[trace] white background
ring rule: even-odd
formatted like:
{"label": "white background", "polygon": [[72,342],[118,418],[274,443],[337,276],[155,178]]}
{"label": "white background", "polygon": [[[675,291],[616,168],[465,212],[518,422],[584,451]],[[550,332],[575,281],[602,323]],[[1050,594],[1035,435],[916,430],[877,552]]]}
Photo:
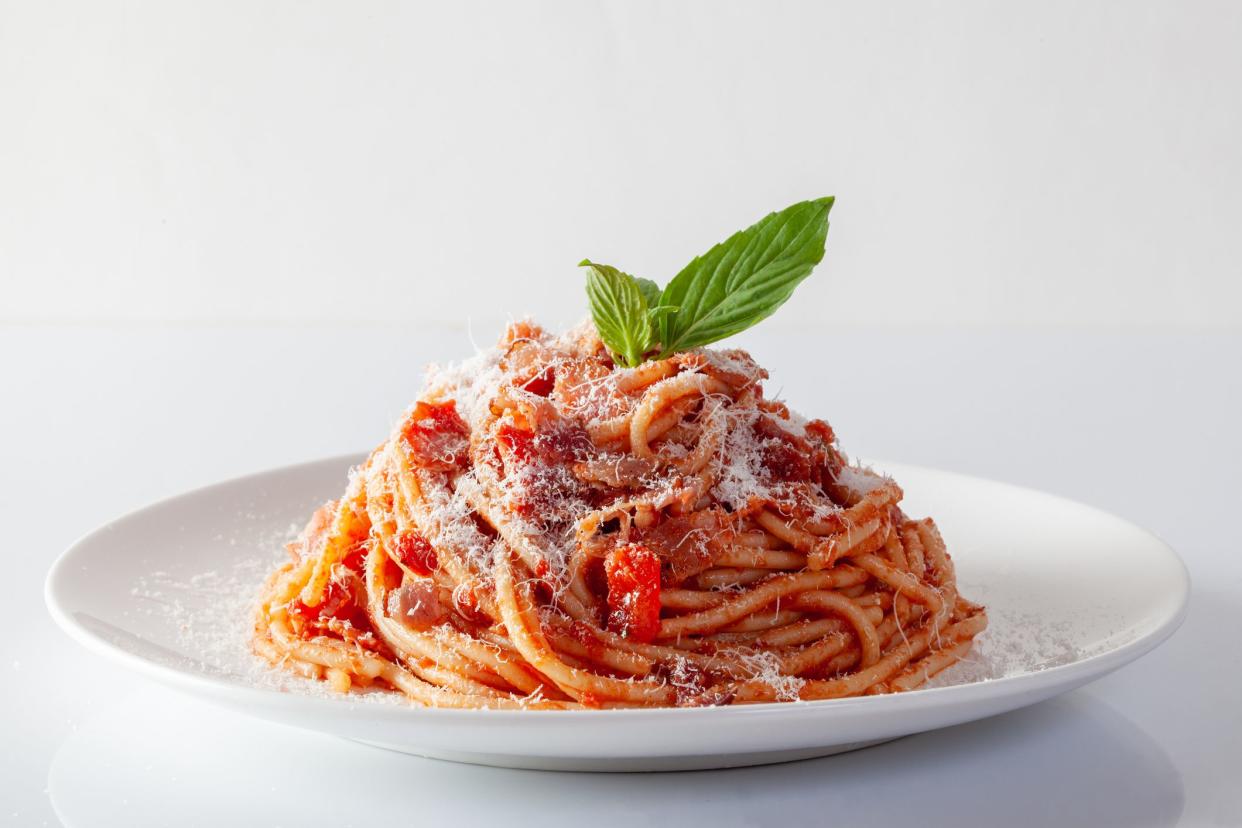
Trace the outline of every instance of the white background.
{"label": "white background", "polygon": [[[1242,371],[1242,3],[489,3],[0,3],[0,508],[5,574],[0,626],[0,819],[15,825],[319,824],[327,813],[358,825],[415,820],[429,800],[459,802],[473,821],[575,825],[688,823],[1044,825],[1242,826],[1242,654],[1235,635],[1242,601]],[[1050,490],[1113,511],[1167,538],[1189,566],[1194,591],[1186,626],[1156,652],[1085,689],[1032,709],[839,757],[767,769],[673,776],[581,777],[488,770],[412,759],[227,715],[153,686],[73,645],[47,618],[40,590],[50,562],[79,535],[146,502],[254,469],[370,448],[416,391],[423,362],[461,357],[494,336],[498,319],[529,312],[558,325],[585,313],[577,261],[587,255],[663,281],[693,255],[772,208],[829,192],[838,196],[825,262],[776,318],[743,337],[793,407],[829,419],[849,452],[948,468]]]}
{"label": "white background", "polygon": [[1242,324],[1242,104],[1242,4],[1224,2],[723,3],[575,2],[545,3],[6,3],[0,4],[0,317],[12,320],[445,320],[533,312],[555,322],[577,318],[583,306],[575,263],[586,255],[664,282],[694,255],[768,211],[809,196],[838,195],[826,263],[782,316],[788,322],[1190,325]]}

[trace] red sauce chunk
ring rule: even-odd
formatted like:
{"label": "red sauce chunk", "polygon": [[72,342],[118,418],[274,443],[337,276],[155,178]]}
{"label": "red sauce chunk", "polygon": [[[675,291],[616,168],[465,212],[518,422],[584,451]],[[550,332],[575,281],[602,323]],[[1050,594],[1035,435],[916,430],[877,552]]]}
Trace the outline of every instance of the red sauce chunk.
{"label": "red sauce chunk", "polygon": [[833,430],[827,422],[819,419],[815,419],[808,422],[805,427],[808,440],[820,443],[822,448],[830,447],[836,440]]}
{"label": "red sauce chunk", "polygon": [[656,554],[644,546],[631,543],[615,547],[607,556],[604,563],[608,589],[609,627],[620,634],[644,643],[652,642],[660,630],[660,560]]}
{"label": "red sauce chunk", "polygon": [[512,468],[522,464],[539,463],[546,465],[555,465],[568,463],[588,453],[593,446],[585,429],[575,426],[563,426],[537,433],[508,421],[502,421],[497,429],[496,436],[505,465]]}
{"label": "red sauce chunk", "polygon": [[805,482],[810,480],[812,475],[811,448],[807,442],[791,435],[769,418],[762,418],[756,425],[756,434],[761,439],[762,465],[773,481],[790,482]]}
{"label": "red sauce chunk", "polygon": [[509,419],[502,419],[495,430],[498,457],[504,468],[504,476],[509,483],[508,506],[522,518],[546,526],[564,513],[565,505],[582,499],[587,488],[574,474],[569,465],[570,461],[585,451],[590,439],[585,430],[577,427],[556,427],[541,431],[533,431]]}
{"label": "red sauce chunk", "polygon": [[351,549],[342,560],[342,563],[345,567],[358,574],[362,574],[365,566],[365,560],[368,548],[365,542],[359,542]]}
{"label": "red sauce chunk", "polygon": [[300,600],[294,601],[290,608],[291,613],[300,617],[303,621],[318,629],[323,629],[330,621],[347,622],[359,631],[369,629],[369,623],[364,609],[359,605],[347,584],[334,580],[328,583],[323,599],[316,607],[309,607]]}
{"label": "red sauce chunk", "polygon": [[465,463],[468,458],[468,429],[456,410],[455,402],[451,400],[444,403],[417,402],[403,428],[403,433],[414,462],[423,467],[439,471],[450,471]]}
{"label": "red sauce chunk", "polygon": [[549,366],[526,382],[522,387],[527,391],[541,397],[548,397],[551,393],[555,386],[555,372],[553,368]]}
{"label": "red sauce chunk", "polygon": [[567,463],[583,457],[592,451],[594,447],[588,432],[584,428],[574,425],[567,425],[539,435],[538,442],[542,451],[552,462]]}
{"label": "red sauce chunk", "polygon": [[428,575],[435,570],[438,564],[435,548],[422,535],[412,531],[406,531],[397,536],[395,543],[394,555],[399,562],[415,573],[421,575]]}
{"label": "red sauce chunk", "polygon": [[534,432],[519,427],[510,422],[506,421],[500,424],[496,433],[497,441],[506,467],[511,468],[531,462],[535,455],[535,436]]}
{"label": "red sauce chunk", "polygon": [[335,581],[330,581],[326,588],[324,597],[317,609],[320,617],[332,617],[342,620],[347,620],[353,604],[352,596],[349,591],[342,583]]}
{"label": "red sauce chunk", "polygon": [[772,438],[762,446],[762,464],[773,480],[787,482],[802,482],[810,480],[812,471],[809,457],[788,442]]}
{"label": "red sauce chunk", "polygon": [[461,584],[452,592],[451,597],[453,609],[461,616],[471,622],[483,625],[491,625],[491,620],[481,606],[479,599],[472,586]]}

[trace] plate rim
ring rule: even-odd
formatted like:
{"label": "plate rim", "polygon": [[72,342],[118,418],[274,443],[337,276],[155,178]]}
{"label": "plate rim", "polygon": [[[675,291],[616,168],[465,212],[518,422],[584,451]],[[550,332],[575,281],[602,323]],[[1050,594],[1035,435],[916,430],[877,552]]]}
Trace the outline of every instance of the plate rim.
{"label": "plate rim", "polygon": [[[1176,603],[1153,628],[1125,643],[1068,663],[1018,675],[898,693],[807,701],[773,702],[698,708],[664,707],[585,710],[512,710],[426,707],[414,704],[368,705],[366,714],[397,722],[418,722],[430,717],[448,722],[481,720],[493,724],[541,721],[573,722],[698,717],[741,719],[832,715],[830,711],[863,708],[874,713],[945,707],[986,699],[1003,699],[1056,686],[1073,688],[1128,664],[1156,648],[1176,632],[1188,614],[1191,586],[1188,568],[1172,546],[1153,532],[1104,509],[1040,489],[951,470],[896,461],[855,459],[877,468],[897,467],[1005,488],[1025,496],[1034,495],[1114,521],[1146,536],[1176,565]],[[358,701],[247,685],[152,660],[110,642],[78,621],[65,603],[64,586],[71,563],[102,536],[126,522],[142,519],[149,513],[217,491],[315,467],[339,464],[344,469],[358,464],[367,453],[349,452],[255,471],[203,485],[147,503],[111,519],[80,536],[55,558],[44,581],[44,602],[53,620],[69,637],[88,650],[168,686],[236,706],[265,709],[275,706],[305,714],[318,712],[330,714],[357,710]]]}

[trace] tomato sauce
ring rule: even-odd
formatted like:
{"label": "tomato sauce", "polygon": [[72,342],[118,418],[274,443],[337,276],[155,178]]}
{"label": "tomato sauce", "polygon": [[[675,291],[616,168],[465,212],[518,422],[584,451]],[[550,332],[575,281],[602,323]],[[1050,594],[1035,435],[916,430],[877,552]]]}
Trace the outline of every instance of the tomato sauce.
{"label": "tomato sauce", "polygon": [[450,471],[466,463],[468,459],[468,429],[456,410],[455,402],[451,400],[445,403],[434,403],[418,401],[403,428],[403,435],[414,462],[423,467],[439,471]]}
{"label": "tomato sauce", "polygon": [[402,533],[396,537],[394,545],[394,557],[402,564],[415,573],[421,575],[430,575],[437,567],[438,563],[436,551],[429,541],[420,534],[411,530]]}
{"label": "tomato sauce", "polygon": [[653,551],[638,544],[629,543],[617,546],[605,557],[605,571],[608,587],[609,627],[627,637],[646,643],[653,641],[659,632],[660,622],[660,559]]}

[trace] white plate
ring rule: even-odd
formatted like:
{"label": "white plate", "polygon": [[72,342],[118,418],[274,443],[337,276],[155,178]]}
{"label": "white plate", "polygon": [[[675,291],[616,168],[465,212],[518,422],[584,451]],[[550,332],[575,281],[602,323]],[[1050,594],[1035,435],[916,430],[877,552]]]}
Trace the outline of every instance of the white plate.
{"label": "white plate", "polygon": [[1146,653],[1170,635],[1184,618],[1189,588],[1185,567],[1166,544],[1127,522],[1092,508],[1039,492],[949,473],[888,463],[878,464],[904,487],[908,513],[936,517],[955,560],[962,594],[987,604],[992,623],[967,661],[938,677],[936,687],[900,694],[824,701],[711,708],[604,711],[466,711],[415,708],[390,694],[333,697],[321,685],[267,671],[245,648],[248,610],[260,582],[281,554],[281,545],[318,505],[343,490],[346,468],[362,458],[353,455],[278,469],[212,486],[146,507],[94,531],[66,551],[50,571],[45,594],[51,614],[72,637],[96,651],[183,691],[245,713],[424,756],[503,766],[580,770],[665,770],[750,765],[823,755],[1006,712],[1073,689]]}

